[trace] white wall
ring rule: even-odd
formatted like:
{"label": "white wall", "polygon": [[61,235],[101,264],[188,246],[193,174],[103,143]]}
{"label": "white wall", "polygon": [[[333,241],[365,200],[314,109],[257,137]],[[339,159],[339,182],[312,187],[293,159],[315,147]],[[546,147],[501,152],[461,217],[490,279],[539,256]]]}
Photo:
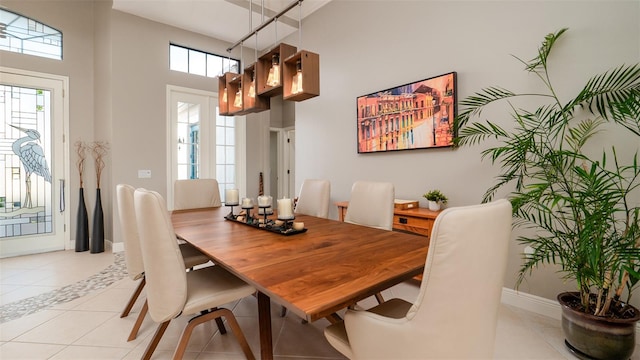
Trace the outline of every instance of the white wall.
{"label": "white wall", "polygon": [[[358,155],[356,149],[356,97],[369,93],[452,71],[458,72],[459,100],[484,87],[498,85],[517,91],[539,90],[536,79],[523,71],[523,65],[509,55],[514,54],[525,60],[533,59],[545,35],[564,27],[570,28],[556,48],[550,65],[561,97],[570,95],[583,86],[588,77],[620,64],[640,62],[640,1],[356,1],[334,0],[303,22],[302,48],[320,54],[321,96],[296,104],[296,189],[307,178],[327,178],[332,183],[332,201],[348,200],[352,183],[359,179],[389,181],[395,184],[397,199],[420,199],[422,207],[427,205],[421,195],[429,189],[438,188],[450,197],[449,207],[480,202],[484,192],[493,182],[499,170],[487,161],[480,161],[480,148],[418,150]],[[568,289],[559,280],[553,267],[538,270],[519,290],[554,299],[560,289]],[[513,288],[522,250],[514,241],[511,248],[509,266],[505,286]],[[638,150],[637,139],[620,138],[615,145],[630,150]],[[506,113],[484,112],[485,116],[498,115],[493,119],[505,125],[511,120]],[[297,35],[289,38],[288,43],[298,45]],[[337,210],[332,206],[330,216],[337,219]],[[482,256],[491,256],[491,248],[487,250]]]}
{"label": "white wall", "polygon": [[[553,57],[553,73],[561,78],[556,84],[562,96],[581,87],[585,77],[622,63],[640,62],[640,1],[370,1],[334,0],[303,22],[303,48],[321,54],[321,96],[295,104],[297,189],[305,178],[328,178],[332,184],[332,201],[347,200],[353,180],[364,179],[390,181],[395,184],[397,198],[425,200],[420,195],[432,188],[439,188],[449,195],[451,206],[477,203],[499,169],[479,160],[479,148],[421,150],[361,155],[356,152],[356,96],[452,71],[458,71],[459,96],[464,97],[485,86],[498,85],[523,92],[535,86],[535,82],[509,54],[515,54],[527,60],[533,57],[544,35],[563,27],[571,28]],[[110,189],[121,182],[153,189],[165,194],[166,178],[165,88],[167,84],[216,91],[217,80],[169,72],[167,44],[172,42],[224,55],[227,43],[115,11],[107,15],[105,2],[42,0],[35,1],[3,0],[2,5],[58,28],[64,35],[64,58],[62,62],[1,52],[0,65],[70,76],[70,140],[108,139],[112,145],[105,183]],[[257,193],[258,173],[268,166],[268,129],[272,114],[247,115],[247,193]],[[566,289],[552,269],[541,269],[520,290],[553,299],[560,289]],[[505,286],[513,287],[521,249],[513,243]],[[77,209],[76,177],[71,180],[71,210]],[[616,145],[630,152],[639,145],[620,138]],[[137,169],[152,169],[153,179],[137,179]],[[103,206],[111,208],[114,199],[103,192]],[[286,42],[298,47],[298,34],[293,34]],[[282,127],[290,126],[286,109],[282,114]],[[114,220],[114,241],[119,242],[118,223]],[[96,185],[90,177],[85,187],[91,189]],[[89,191],[88,207],[92,209],[93,193]],[[332,207],[330,216],[337,218],[336,210]],[[485,253],[478,256],[491,256],[491,248]],[[90,164],[86,170],[90,174],[94,170]]]}

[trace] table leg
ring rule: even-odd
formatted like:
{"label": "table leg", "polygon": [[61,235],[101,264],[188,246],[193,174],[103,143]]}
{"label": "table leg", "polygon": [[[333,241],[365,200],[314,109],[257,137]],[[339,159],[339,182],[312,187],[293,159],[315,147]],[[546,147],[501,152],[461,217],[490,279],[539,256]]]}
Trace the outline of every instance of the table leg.
{"label": "table leg", "polygon": [[260,340],[261,358],[263,360],[273,360],[273,353],[271,319],[270,298],[266,295],[260,292],[257,293],[258,303],[258,311]]}

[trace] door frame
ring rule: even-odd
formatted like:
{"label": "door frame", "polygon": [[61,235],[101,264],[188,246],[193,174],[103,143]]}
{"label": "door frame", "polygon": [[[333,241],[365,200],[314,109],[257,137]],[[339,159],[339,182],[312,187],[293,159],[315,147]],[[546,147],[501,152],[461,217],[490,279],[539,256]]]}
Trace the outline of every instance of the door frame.
{"label": "door frame", "polygon": [[[173,209],[173,184],[177,176],[176,161],[176,152],[174,139],[177,131],[175,117],[175,103],[176,97],[198,97],[205,102],[199,101],[205,105],[200,112],[201,117],[200,122],[201,140],[204,136],[215,141],[215,104],[214,106],[215,93],[171,85],[167,85],[167,157],[167,198],[166,198],[168,209]],[[215,144],[213,149],[210,148],[209,143],[200,142],[200,171],[199,176],[203,178],[211,177],[215,177],[215,166],[211,167],[211,161],[215,161]]]}
{"label": "door frame", "polygon": [[[62,134],[56,134],[62,137],[62,143],[60,153],[53,152],[54,156],[62,156],[62,169],[56,169],[56,174],[58,174],[58,179],[63,181],[64,194],[59,194],[61,189],[60,183],[53,181],[51,185],[53,193],[59,193],[58,203],[56,211],[60,211],[61,206],[60,201],[64,204],[64,209],[62,217],[62,221],[63,250],[66,250],[75,248],[75,239],[71,240],[70,211],[67,210],[70,202],[69,182],[70,184],[70,170],[69,143],[68,139],[69,129],[69,77],[65,76],[38,72],[0,66],[0,73],[16,76],[37,78],[49,81],[59,82],[62,90]],[[43,252],[49,251],[62,250],[62,249],[44,249]],[[7,254],[10,256],[17,256],[23,254]],[[15,84],[19,87],[24,85]],[[42,87],[48,89],[47,87]]]}
{"label": "door frame", "polygon": [[[273,182],[273,175],[275,172],[275,177],[277,192],[277,198],[288,197],[294,199],[297,195],[295,192],[295,127],[288,127],[286,128],[270,128],[269,137],[271,140],[271,134],[275,134],[276,140],[275,144],[270,142],[270,147],[269,151],[271,158],[269,162],[270,166],[270,178]],[[271,168],[274,163],[276,164],[276,169]]]}
{"label": "door frame", "polygon": [[[173,209],[173,183],[178,174],[174,172],[175,156],[173,136],[176,132],[175,123],[173,116],[173,111],[172,94],[177,93],[188,95],[203,96],[208,98],[208,107],[207,112],[210,119],[210,126],[201,127],[201,131],[206,131],[211,140],[211,144],[201,144],[200,153],[206,152],[211,158],[211,162],[201,167],[201,171],[202,177],[216,178],[216,123],[218,114],[217,105],[218,93],[173,85],[166,85],[166,148],[167,152],[166,156],[167,162],[167,196],[166,200],[168,209]],[[246,187],[246,125],[245,116],[236,116],[235,137],[235,165],[236,172],[235,177],[236,181],[235,184],[241,193],[245,193]]]}

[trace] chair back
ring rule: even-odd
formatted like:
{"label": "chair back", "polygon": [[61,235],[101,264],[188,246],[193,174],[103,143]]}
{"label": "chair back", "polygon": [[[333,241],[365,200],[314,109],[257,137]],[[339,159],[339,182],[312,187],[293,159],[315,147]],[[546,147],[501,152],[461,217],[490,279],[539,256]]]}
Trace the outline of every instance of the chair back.
{"label": "chair back", "polygon": [[185,180],[176,180],[174,184],[174,210],[187,209],[191,209],[213,207],[219,207],[222,205],[220,195],[218,183],[216,179],[189,179]]}
{"label": "chair back", "polygon": [[144,274],[144,268],[136,219],[134,203],[134,194],[135,188],[127,184],[118,184],[116,188],[117,206],[119,219],[121,227],[125,252],[125,261],[129,277],[134,280],[141,278]]}
{"label": "chair back", "polygon": [[319,217],[324,218],[328,218],[330,197],[330,183],[328,180],[312,179],[305,179],[301,187],[296,205],[295,212],[296,213]]}
{"label": "chair back", "polygon": [[432,345],[438,350],[428,350],[436,357],[443,355],[465,358],[475,357],[488,358],[493,357],[494,343],[499,308],[508,256],[508,245],[511,237],[512,225],[512,207],[508,200],[502,199],[490,203],[446,209],[436,219],[433,229],[420,292],[416,301],[407,316],[425,327],[424,333],[438,335]]}
{"label": "chair back", "polygon": [[388,230],[392,230],[395,192],[393,184],[388,182],[380,182],[358,181],[353,184],[351,192],[351,196],[344,221],[350,223]]}
{"label": "chair back", "polygon": [[[363,326],[345,315],[345,324],[355,358],[368,359],[381,358],[450,359],[493,358],[493,353],[498,314],[508,255],[508,244],[511,237],[512,219],[512,209],[509,201],[503,199],[485,204],[445,209],[436,219],[432,233],[419,295],[404,317],[389,320],[388,324],[380,326],[384,331],[367,332],[365,337],[357,331]],[[371,345],[377,342],[390,345],[380,347]]]}
{"label": "chair back", "polygon": [[184,261],[171,223],[164,198],[156,192],[143,189],[137,189],[134,194],[134,200],[141,247],[145,270],[147,298],[150,315],[155,322],[162,322],[172,319],[182,311],[187,297],[187,281]]}

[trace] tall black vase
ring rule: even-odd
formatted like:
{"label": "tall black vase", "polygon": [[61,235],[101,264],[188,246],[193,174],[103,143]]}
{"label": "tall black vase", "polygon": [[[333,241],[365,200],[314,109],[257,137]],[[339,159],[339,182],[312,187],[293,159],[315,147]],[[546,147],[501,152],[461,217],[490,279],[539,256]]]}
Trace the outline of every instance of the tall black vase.
{"label": "tall black vase", "polygon": [[91,241],[91,253],[99,253],[104,252],[104,216],[101,201],[101,195],[100,188],[98,188],[96,194],[96,202],[93,217],[93,225]]}
{"label": "tall black vase", "polygon": [[88,220],[87,209],[85,204],[84,193],[83,188],[79,188],[79,202],[77,216],[76,233],[75,252],[81,252],[89,250],[89,233]]}

